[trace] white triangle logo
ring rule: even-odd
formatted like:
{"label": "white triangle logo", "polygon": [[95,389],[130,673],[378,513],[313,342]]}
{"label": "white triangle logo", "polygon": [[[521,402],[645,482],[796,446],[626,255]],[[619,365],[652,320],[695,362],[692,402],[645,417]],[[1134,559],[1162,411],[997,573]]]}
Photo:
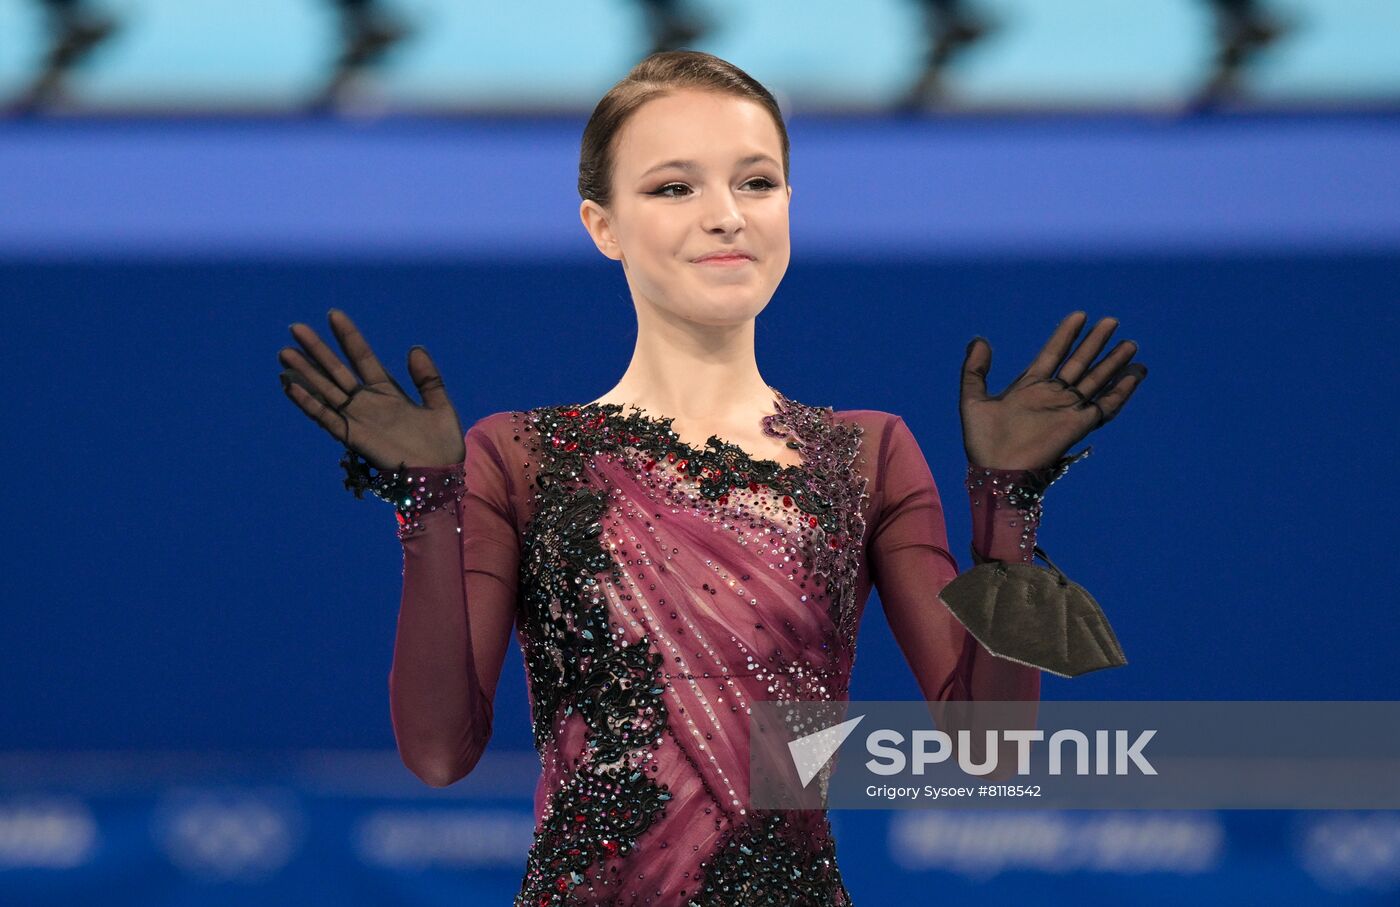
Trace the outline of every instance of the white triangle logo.
{"label": "white triangle logo", "polygon": [[861,715],[825,729],[790,741],[788,746],[803,787],[807,786],[813,777],[817,775],[865,715]]}

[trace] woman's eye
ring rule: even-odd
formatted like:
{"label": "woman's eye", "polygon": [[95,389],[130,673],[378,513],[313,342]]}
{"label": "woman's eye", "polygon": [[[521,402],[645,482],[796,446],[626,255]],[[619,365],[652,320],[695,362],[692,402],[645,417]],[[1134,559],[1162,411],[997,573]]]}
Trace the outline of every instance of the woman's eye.
{"label": "woman's eye", "polygon": [[[689,187],[681,183],[671,183],[662,186],[650,193],[650,195],[674,198],[682,197],[691,191]],[[743,186],[753,186],[757,184],[756,188],[760,191],[776,188],[776,184],[765,177],[758,177],[745,182]],[[671,190],[678,190],[681,194],[676,194]]]}

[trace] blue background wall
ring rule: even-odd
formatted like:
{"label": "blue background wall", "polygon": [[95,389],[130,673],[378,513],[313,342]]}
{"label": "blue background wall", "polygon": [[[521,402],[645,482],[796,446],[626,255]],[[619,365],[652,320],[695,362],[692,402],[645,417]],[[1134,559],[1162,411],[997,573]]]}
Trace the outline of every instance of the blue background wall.
{"label": "blue background wall", "polygon": [[[405,385],[408,345],[429,346],[465,424],[493,411],[596,398],[620,376],[631,350],[634,318],[620,270],[594,251],[577,220],[573,174],[582,119],[510,121],[12,123],[0,126],[0,359],[7,368],[2,452],[9,467],[0,711],[0,901],[27,904],[459,903],[470,891],[505,904],[522,872],[534,771],[521,664],[514,642],[502,678],[492,750],[476,774],[447,791],[423,788],[394,756],[386,687],[402,565],[389,507],[343,491],[336,446],[282,396],[275,357],[293,320],[323,327],[329,306],[347,310]],[[793,121],[793,264],[759,325],[759,362],[768,381],[802,402],[899,412],[916,432],[945,498],[953,554],[966,567],[968,534],[956,375],[966,341],[980,332],[994,345],[993,389],[1014,378],[1068,311],[1117,316],[1152,372],[1121,418],[1089,438],[1096,451],[1048,492],[1041,544],[1106,607],[1131,662],[1126,668],[1045,684],[1046,699],[1396,699],[1393,646],[1400,624],[1385,570],[1394,559],[1390,494],[1400,285],[1400,119],[1319,115],[1217,119],[1136,117],[939,121],[803,119]],[[1119,813],[990,814],[856,812],[834,815],[842,864],[857,904],[975,896],[990,904],[1063,897],[1148,902],[1394,903],[1400,892],[1400,824],[1391,814]],[[918,690],[873,600],[863,623],[853,698],[917,698]]]}

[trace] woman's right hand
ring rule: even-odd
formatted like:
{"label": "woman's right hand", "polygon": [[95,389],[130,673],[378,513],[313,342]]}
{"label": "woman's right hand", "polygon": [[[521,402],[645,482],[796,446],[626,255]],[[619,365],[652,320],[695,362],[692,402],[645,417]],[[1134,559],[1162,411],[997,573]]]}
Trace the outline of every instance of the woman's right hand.
{"label": "woman's right hand", "polygon": [[388,374],[348,316],[335,308],[327,314],[331,329],[354,369],[353,373],[307,324],[291,324],[291,333],[302,349],[283,347],[277,357],[285,368],[280,377],[287,396],[308,416],[342,444],[382,471],[400,466],[433,466],[461,464],[465,457],[464,440],[458,417],[449,399],[442,380],[427,351],[419,345],[409,349],[408,370],[422,398],[422,406],[413,402],[392,376]]}

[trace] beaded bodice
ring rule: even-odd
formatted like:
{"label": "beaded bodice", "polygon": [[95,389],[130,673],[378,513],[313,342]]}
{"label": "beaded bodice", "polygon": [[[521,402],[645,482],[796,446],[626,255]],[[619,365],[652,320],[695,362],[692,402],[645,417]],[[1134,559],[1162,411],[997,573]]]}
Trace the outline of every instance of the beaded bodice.
{"label": "beaded bodice", "polygon": [[[750,875],[753,887],[781,881],[759,876],[804,868],[815,904],[847,903],[822,818],[749,815],[746,750],[710,745],[718,739],[735,744],[747,733],[748,707],[753,700],[831,698],[845,693],[853,655],[855,554],[863,535],[865,482],[853,469],[862,429],[779,396],[777,412],[763,419],[763,431],[802,453],[800,465],[756,458],[712,435],[704,449],[685,443],[670,429],[671,420],[604,404],[547,407],[526,414],[518,426],[535,468],[536,508],[522,535],[519,639],[526,659],[536,741],[551,789],[549,815],[530,855],[521,904],[563,903],[576,887],[626,903],[718,903],[729,885]],[[670,879],[664,865],[631,857],[648,839],[667,849],[690,842],[692,864],[677,863]]]}

